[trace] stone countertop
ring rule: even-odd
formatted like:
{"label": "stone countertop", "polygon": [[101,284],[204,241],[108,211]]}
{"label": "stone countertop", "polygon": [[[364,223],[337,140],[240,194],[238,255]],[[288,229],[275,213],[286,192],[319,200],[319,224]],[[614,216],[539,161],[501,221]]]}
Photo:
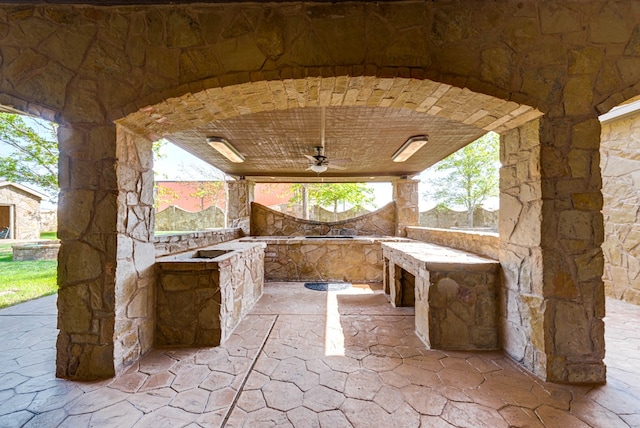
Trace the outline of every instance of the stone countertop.
{"label": "stone countertop", "polygon": [[[248,250],[258,248],[262,249],[266,248],[266,243],[262,242],[242,242],[235,240],[209,246],[196,248],[176,254],[164,256],[157,258],[156,262],[160,267],[181,264],[193,266],[195,264],[202,265],[202,268],[211,267],[216,267],[220,264]],[[194,257],[198,251],[212,251],[213,249],[227,252],[216,257],[209,258],[203,257]]]}
{"label": "stone countertop", "polygon": [[397,252],[418,262],[423,263],[429,268],[436,270],[449,270],[457,266],[466,270],[474,267],[478,270],[489,270],[497,268],[500,265],[498,261],[463,251],[428,243],[407,240],[402,242],[382,242],[383,252],[388,251]]}

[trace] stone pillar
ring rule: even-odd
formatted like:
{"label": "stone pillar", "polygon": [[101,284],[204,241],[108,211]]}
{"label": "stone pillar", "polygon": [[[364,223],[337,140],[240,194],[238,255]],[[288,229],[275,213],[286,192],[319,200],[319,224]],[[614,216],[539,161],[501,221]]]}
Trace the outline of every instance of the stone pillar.
{"label": "stone pillar", "polygon": [[145,138],[132,134],[122,127],[118,127],[117,138],[117,158],[116,171],[119,191],[117,201],[117,258],[115,284],[115,306],[114,357],[116,373],[137,360],[153,346],[154,340],[155,294],[154,277],[155,250],[153,240],[154,203],[153,190],[154,185],[152,143]]}
{"label": "stone pillar", "polygon": [[419,226],[419,203],[418,180],[402,178],[393,182],[393,198],[396,208],[396,236],[406,236],[405,226]]}
{"label": "stone pillar", "polygon": [[500,260],[504,275],[502,292],[503,310],[501,315],[503,344],[505,351],[537,375],[548,381],[580,383],[605,382],[603,317],[604,309],[602,277],[602,226],[599,163],[599,124],[596,119],[582,120],[564,117],[539,119],[502,135],[501,159]]}
{"label": "stone pillar", "polygon": [[58,236],[61,240],[58,275],[59,290],[58,301],[58,329],[56,373],[59,377],[84,380],[113,377],[150,348],[153,342],[153,280],[154,248],[152,243],[153,197],[153,179],[151,143],[118,129],[112,125],[87,127],[79,126],[61,126],[58,132],[60,155],[59,169],[60,185]]}
{"label": "stone pillar", "polygon": [[245,235],[250,235],[250,223],[251,203],[254,198],[254,183],[243,179],[233,181],[228,181],[229,194],[228,201],[229,206],[228,211],[228,221],[229,227],[240,227]]}
{"label": "stone pillar", "polygon": [[94,379],[114,376],[116,372],[114,362],[115,282],[117,249],[116,228],[118,187],[115,170],[116,156],[115,151],[116,131],[114,125],[88,126],[76,125],[60,126],[58,130],[59,150],[59,174],[58,235],[61,241],[58,269],[58,327],[56,376],[75,379]]}

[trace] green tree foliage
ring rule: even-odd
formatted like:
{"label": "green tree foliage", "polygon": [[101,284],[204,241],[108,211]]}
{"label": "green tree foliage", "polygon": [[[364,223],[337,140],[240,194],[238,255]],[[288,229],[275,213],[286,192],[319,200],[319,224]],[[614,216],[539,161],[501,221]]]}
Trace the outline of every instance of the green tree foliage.
{"label": "green tree foliage", "polygon": [[432,177],[426,179],[425,183],[430,187],[424,194],[425,200],[433,200],[446,207],[463,206],[468,210],[469,216],[468,226],[473,228],[473,216],[474,210],[482,205],[488,197],[497,196],[499,192],[499,135],[495,133],[488,133],[472,143],[461,149],[427,170],[427,174],[432,173]]}
{"label": "green tree foliage", "polygon": [[24,118],[18,114],[0,113],[0,155],[0,176],[6,180],[26,184],[34,184],[53,196],[58,190],[57,172],[58,160],[58,145],[56,135],[57,128],[55,124],[42,121],[36,122],[34,126],[30,126]]}
{"label": "green tree foliage", "polygon": [[195,191],[188,196],[199,198],[200,210],[204,210],[204,203],[209,202],[216,207],[219,207],[220,203],[219,204],[220,199],[224,199],[224,182],[220,181],[208,181],[204,182],[195,182],[196,186]]}
{"label": "green tree foliage", "polygon": [[360,209],[372,204],[374,200],[373,190],[364,183],[309,183],[305,184],[297,184],[293,185],[294,195],[289,201],[293,203],[303,203],[302,198],[302,187],[305,186],[308,199],[311,203],[325,207],[332,207],[334,214],[334,218],[337,218],[338,207],[340,203],[346,204],[355,209]]}
{"label": "green tree foliage", "polygon": [[[57,136],[57,124],[41,120],[30,120],[19,114],[5,113],[0,113],[0,179],[11,181],[23,184],[33,184],[54,198],[58,191],[58,162],[59,154]],[[160,140],[153,144],[153,151],[158,155],[164,142]]]}

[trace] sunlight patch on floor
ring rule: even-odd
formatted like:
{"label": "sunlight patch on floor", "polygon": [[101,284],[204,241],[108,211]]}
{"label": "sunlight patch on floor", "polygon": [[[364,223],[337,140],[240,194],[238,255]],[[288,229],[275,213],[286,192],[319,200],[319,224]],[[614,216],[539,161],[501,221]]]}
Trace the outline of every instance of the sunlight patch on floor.
{"label": "sunlight patch on floor", "polygon": [[325,336],[325,356],[345,356],[344,334],[340,320],[340,315],[338,306],[338,295],[374,294],[374,290],[367,284],[359,283],[361,284],[354,284],[349,288],[345,290],[327,292],[326,311]]}

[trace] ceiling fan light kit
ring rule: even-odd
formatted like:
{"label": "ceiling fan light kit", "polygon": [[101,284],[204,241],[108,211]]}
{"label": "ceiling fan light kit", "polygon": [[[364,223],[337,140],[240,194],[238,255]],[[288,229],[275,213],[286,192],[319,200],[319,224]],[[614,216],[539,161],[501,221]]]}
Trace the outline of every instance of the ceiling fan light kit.
{"label": "ceiling fan light kit", "polygon": [[309,167],[309,169],[319,174],[320,173],[325,172],[328,168],[328,166],[326,165],[318,164],[314,164]]}
{"label": "ceiling fan light kit", "polygon": [[212,147],[216,150],[222,155],[230,161],[236,163],[240,163],[244,162],[245,158],[224,138],[220,137],[215,137],[211,136],[206,138],[206,142]]}
{"label": "ceiling fan light kit", "polygon": [[393,162],[403,162],[410,158],[414,154],[421,148],[428,143],[428,135],[419,135],[411,137],[393,154],[392,158]]}

